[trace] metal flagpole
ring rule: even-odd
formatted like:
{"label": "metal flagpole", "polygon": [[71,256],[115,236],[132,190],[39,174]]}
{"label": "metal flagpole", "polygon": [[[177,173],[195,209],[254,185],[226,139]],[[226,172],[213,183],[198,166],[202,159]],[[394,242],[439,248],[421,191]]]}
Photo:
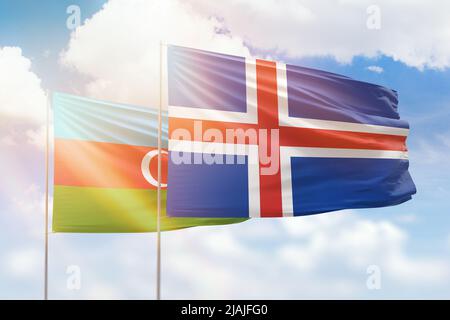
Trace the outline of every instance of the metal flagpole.
{"label": "metal flagpole", "polygon": [[156,295],[156,300],[161,300],[161,164],[162,128],[162,116],[163,94],[163,78],[162,80],[163,72],[163,44],[164,43],[160,42],[160,95],[159,104],[158,127],[158,177],[157,200],[157,254]]}
{"label": "metal flagpole", "polygon": [[50,101],[51,95],[50,91],[47,91],[47,96],[46,119],[46,136],[45,173],[45,242],[44,265],[44,300],[48,300],[48,220],[49,198],[49,128],[50,106]]}

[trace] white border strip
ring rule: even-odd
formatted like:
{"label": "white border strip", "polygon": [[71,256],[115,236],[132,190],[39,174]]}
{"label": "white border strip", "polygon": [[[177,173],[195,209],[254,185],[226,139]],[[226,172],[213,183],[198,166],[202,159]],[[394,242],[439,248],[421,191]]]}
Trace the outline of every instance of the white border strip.
{"label": "white border strip", "polygon": [[284,63],[280,63],[276,62],[277,85],[278,105],[279,121],[279,125],[282,126],[282,119],[289,117],[288,112],[288,106],[287,75],[286,66]]}
{"label": "white border strip", "polygon": [[405,151],[381,150],[365,149],[352,149],[330,148],[299,147],[280,147],[280,154],[289,156],[290,157],[309,157],[332,158],[364,158],[387,159],[395,159],[408,160],[408,153]]}
{"label": "white border strip", "polygon": [[366,133],[382,134],[402,136],[407,136],[409,132],[409,129],[376,125],[356,123],[344,122],[327,120],[309,119],[305,118],[287,117],[280,114],[279,124],[280,126],[317,129],[343,131]]}
{"label": "white border strip", "polygon": [[248,156],[248,188],[249,210],[249,216],[252,218],[260,218],[260,174],[259,157],[258,146],[254,145],[250,145]]}
{"label": "white border strip", "polygon": [[181,140],[169,139],[169,151],[180,152],[205,153],[215,153],[227,155],[248,155],[250,147],[258,147],[254,145],[224,143],[208,142],[185,140]]}
{"label": "white border strip", "polygon": [[291,156],[288,152],[283,152],[280,148],[280,170],[282,202],[282,209],[283,217],[290,217],[294,216],[293,204],[292,187],[291,161]]}

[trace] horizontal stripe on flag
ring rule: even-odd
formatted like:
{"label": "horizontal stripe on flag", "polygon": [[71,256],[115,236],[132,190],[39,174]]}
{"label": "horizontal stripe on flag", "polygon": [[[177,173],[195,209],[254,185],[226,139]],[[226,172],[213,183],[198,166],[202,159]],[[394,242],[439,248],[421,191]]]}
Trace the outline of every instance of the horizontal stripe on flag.
{"label": "horizontal stripe on flag", "polygon": [[[328,148],[294,147],[280,147],[280,153],[289,157],[304,157],[327,158],[364,158],[387,159],[397,159],[408,160],[408,155],[407,151],[384,150],[358,149]],[[258,153],[256,145],[236,144],[194,141],[178,140],[170,140],[169,142],[169,151],[176,152],[186,152],[206,154],[237,155],[249,155],[253,153]],[[254,161],[258,161],[257,156]]]}
{"label": "horizontal stripe on flag", "polygon": [[[110,188],[97,188],[62,186],[54,186],[53,232],[59,232],[92,233],[90,232],[103,233],[156,232],[157,192],[153,190]],[[161,197],[163,202],[161,216],[161,230],[166,231],[197,226],[216,225],[221,225],[242,222],[247,219],[215,218],[211,219],[203,218],[167,218],[165,209],[166,191],[162,190]]]}
{"label": "horizontal stripe on flag", "polygon": [[[64,139],[55,139],[54,172],[54,182],[56,185],[122,188],[156,189],[157,183],[151,184],[144,176],[142,168],[142,162],[145,156],[150,152],[156,150],[157,155],[157,148],[99,142]],[[157,156],[154,156],[149,163],[149,172],[151,176],[157,179],[157,169],[158,163]],[[167,155],[162,154],[162,179],[161,183],[166,183],[167,175]]]}
{"label": "horizontal stripe on flag", "polygon": [[[136,106],[123,105],[59,93],[53,94],[54,123],[55,138],[83,140],[153,147],[158,145],[158,110],[154,109]],[[163,148],[167,148],[167,112],[163,112],[162,131],[162,136]]]}
{"label": "horizontal stripe on flag", "polygon": [[394,126],[378,125],[362,123],[343,122],[339,121],[334,121],[319,119],[304,118],[290,117],[285,117],[284,115],[280,115],[280,126],[286,127],[314,129],[331,130],[361,133],[384,134],[388,135],[392,135],[407,136],[409,132],[409,128],[399,128]]}
{"label": "horizontal stripe on flag", "polygon": [[[281,127],[279,130],[280,145],[287,146],[310,147],[339,148],[354,148],[371,149],[394,150],[406,151],[406,136],[366,133],[361,133],[341,131],[311,129],[287,127]],[[173,133],[181,129],[185,129],[189,132],[191,139],[199,141],[203,140],[203,134],[206,130],[213,129],[220,132],[224,140],[227,136],[227,129],[235,130],[240,129],[245,131],[249,129],[254,129],[258,131],[259,127],[255,125],[214,121],[197,121],[189,119],[175,118],[170,117],[169,120],[169,137],[174,138]],[[200,134],[194,130],[196,122],[200,127]],[[252,142],[246,139],[246,143]],[[255,144],[259,144],[258,139]]]}
{"label": "horizontal stripe on flag", "polygon": [[408,153],[404,151],[386,150],[353,149],[333,148],[309,148],[287,147],[281,147],[280,150],[281,155],[286,155],[290,157],[327,158],[357,158],[390,159],[395,159],[408,160]]}

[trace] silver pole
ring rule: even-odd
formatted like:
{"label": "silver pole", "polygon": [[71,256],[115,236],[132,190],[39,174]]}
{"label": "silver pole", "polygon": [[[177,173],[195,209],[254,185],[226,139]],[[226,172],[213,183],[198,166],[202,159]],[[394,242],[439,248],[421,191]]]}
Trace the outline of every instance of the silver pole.
{"label": "silver pole", "polygon": [[163,81],[162,77],[163,73],[163,45],[161,41],[160,46],[160,95],[159,104],[158,127],[158,177],[157,200],[157,256],[156,295],[156,300],[161,300],[161,164],[162,128],[162,115],[163,93]]}
{"label": "silver pole", "polygon": [[46,136],[45,173],[45,243],[44,266],[44,300],[48,300],[48,233],[48,225],[49,193],[49,126],[50,102],[51,96],[50,91],[47,91],[47,96],[46,119]]}

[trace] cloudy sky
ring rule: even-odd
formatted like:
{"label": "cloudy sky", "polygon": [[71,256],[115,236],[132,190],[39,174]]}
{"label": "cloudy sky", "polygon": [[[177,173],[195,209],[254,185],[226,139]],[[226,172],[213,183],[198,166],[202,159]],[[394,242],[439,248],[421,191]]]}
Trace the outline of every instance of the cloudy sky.
{"label": "cloudy sky", "polygon": [[[0,0],[0,175],[4,182],[0,186],[0,298],[40,299],[43,293],[44,171],[44,131],[46,91],[61,91],[96,98],[151,107],[157,105],[159,41],[233,54],[266,58],[322,69],[390,87],[399,91],[401,116],[409,121],[412,129],[408,142],[412,174],[419,191],[412,201],[396,207],[340,212],[300,218],[251,221],[231,226],[195,228],[163,234],[163,298],[359,298],[450,298],[450,170],[450,41],[449,2],[416,0],[379,1],[349,0],[324,1],[302,0],[159,1],[139,0],[64,0],[58,1]],[[154,299],[155,253],[155,237],[149,234],[119,235],[82,235],[50,234],[50,299],[123,298]],[[81,271],[81,289],[73,290],[67,283],[74,266]],[[81,15],[80,26],[74,17],[72,4],[78,6]],[[374,270],[380,277],[380,286],[370,286]]]}

